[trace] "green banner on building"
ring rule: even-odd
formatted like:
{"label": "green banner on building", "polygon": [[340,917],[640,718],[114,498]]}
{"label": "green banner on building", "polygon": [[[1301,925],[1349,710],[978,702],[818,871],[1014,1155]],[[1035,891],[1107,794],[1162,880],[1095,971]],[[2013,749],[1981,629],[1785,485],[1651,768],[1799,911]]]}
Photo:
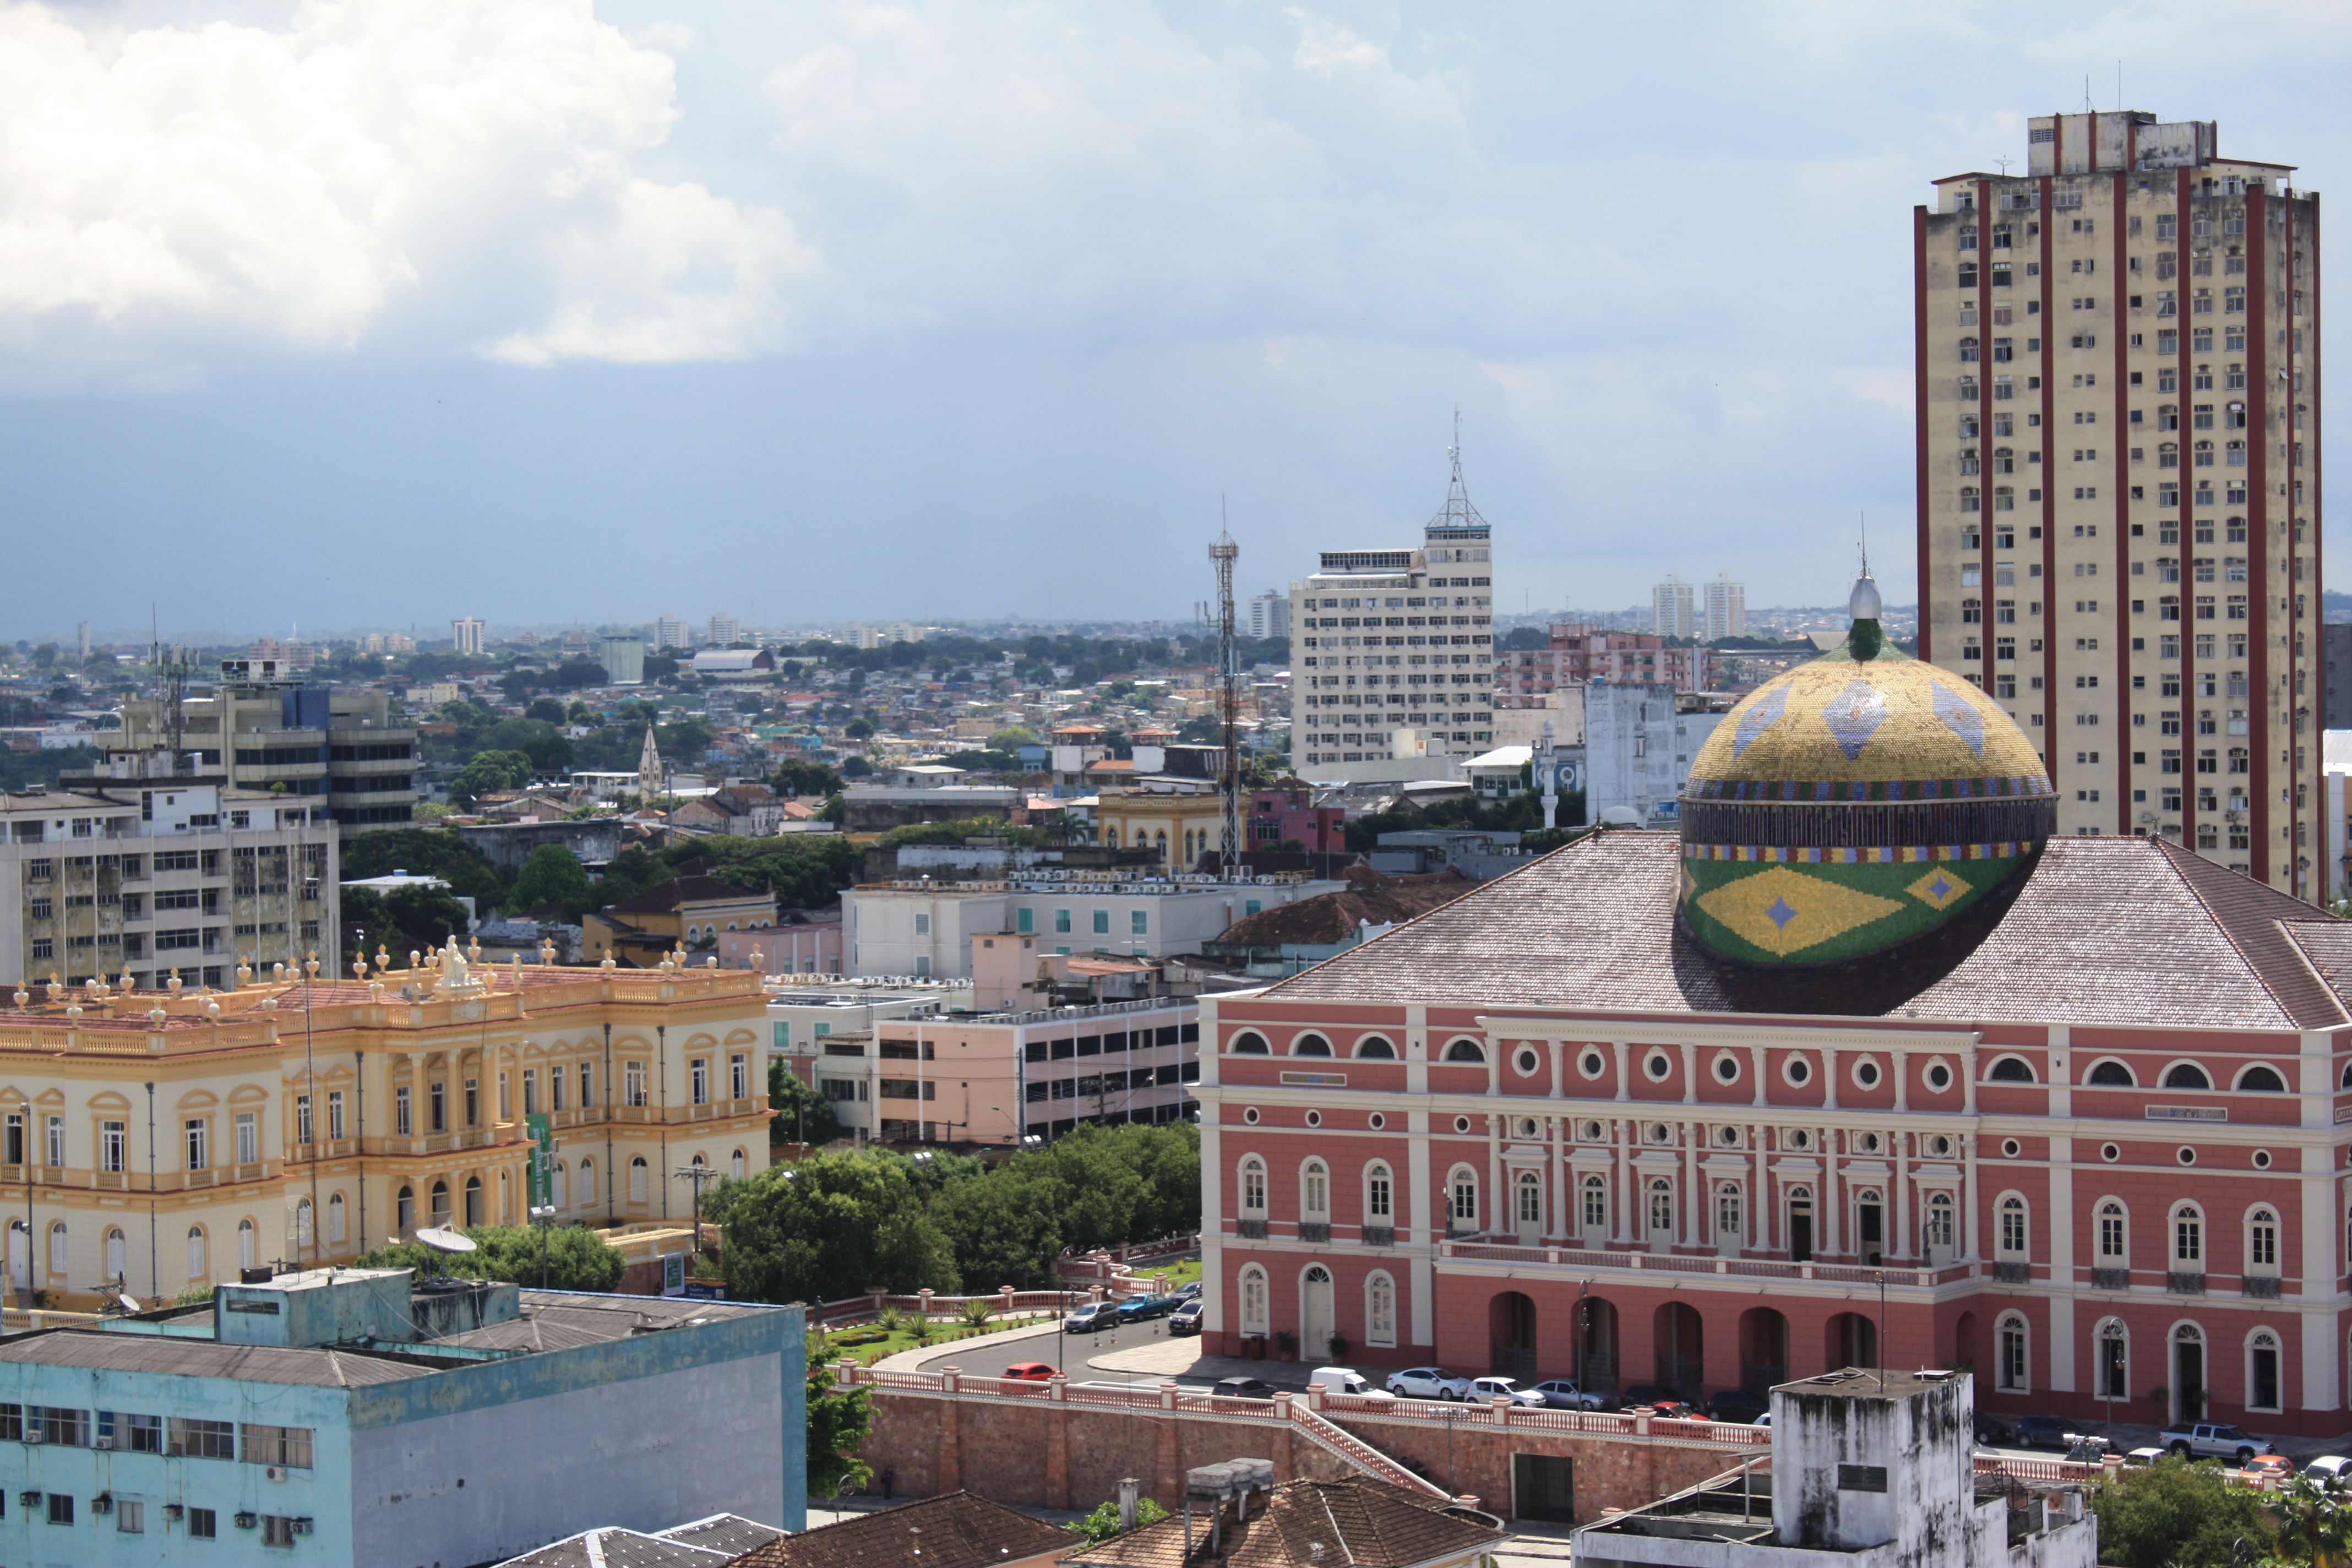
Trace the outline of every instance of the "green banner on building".
{"label": "green banner on building", "polygon": [[551,1206],[551,1181],[554,1144],[550,1119],[545,1113],[530,1113],[524,1120],[533,1145],[528,1179],[529,1205],[534,1208]]}

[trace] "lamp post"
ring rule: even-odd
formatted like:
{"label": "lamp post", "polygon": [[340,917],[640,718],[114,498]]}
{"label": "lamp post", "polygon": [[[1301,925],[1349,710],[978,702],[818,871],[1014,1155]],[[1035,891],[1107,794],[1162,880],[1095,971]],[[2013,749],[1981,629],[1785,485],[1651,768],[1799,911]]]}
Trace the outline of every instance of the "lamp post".
{"label": "lamp post", "polygon": [[558,1212],[553,1205],[530,1206],[529,1211],[530,1221],[540,1228],[542,1239],[541,1290],[550,1289],[550,1257],[551,1224]]}

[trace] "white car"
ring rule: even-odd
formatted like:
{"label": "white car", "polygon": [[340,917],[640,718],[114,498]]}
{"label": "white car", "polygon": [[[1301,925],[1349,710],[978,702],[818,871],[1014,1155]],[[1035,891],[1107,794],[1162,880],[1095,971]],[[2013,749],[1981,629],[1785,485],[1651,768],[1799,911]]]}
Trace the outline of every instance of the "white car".
{"label": "white car", "polygon": [[1517,1405],[1540,1407],[1547,1404],[1544,1395],[1534,1389],[1520,1386],[1515,1379],[1506,1376],[1487,1376],[1472,1380],[1472,1396],[1481,1402],[1489,1402],[1496,1398],[1503,1398]]}
{"label": "white car", "polygon": [[1385,1385],[1388,1393],[1408,1398],[1433,1398],[1463,1401],[1470,1396],[1471,1385],[1468,1380],[1454,1376],[1439,1367],[1426,1366],[1401,1370],[1387,1377]]}
{"label": "white car", "polygon": [[1590,1410],[1603,1410],[1609,1402],[1606,1396],[1597,1391],[1583,1390],[1571,1379],[1552,1379],[1534,1385],[1533,1392],[1542,1396],[1543,1403],[1550,1407]]}
{"label": "white car", "polygon": [[2305,1466],[2302,1472],[2305,1477],[2321,1485],[2338,1489],[2352,1485],[2352,1458],[2339,1455],[2325,1455],[2314,1458]]}

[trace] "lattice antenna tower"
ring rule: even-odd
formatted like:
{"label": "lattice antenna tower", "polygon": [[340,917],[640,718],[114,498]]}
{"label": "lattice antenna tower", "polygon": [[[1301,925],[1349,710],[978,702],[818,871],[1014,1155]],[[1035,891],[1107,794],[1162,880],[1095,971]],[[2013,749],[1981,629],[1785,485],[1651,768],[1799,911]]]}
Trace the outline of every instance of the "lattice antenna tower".
{"label": "lattice antenna tower", "polygon": [[169,736],[171,773],[177,775],[186,768],[184,756],[187,685],[193,668],[189,649],[178,645],[166,648],[160,641],[159,621],[151,605],[151,660],[160,679],[163,724]]}
{"label": "lattice antenna tower", "polygon": [[1234,571],[1239,550],[1225,525],[1223,502],[1221,497],[1221,533],[1208,550],[1216,575],[1220,672],[1219,706],[1223,749],[1220,777],[1223,805],[1221,842],[1221,868],[1228,877],[1240,874],[1243,840],[1240,804],[1239,729],[1240,696]]}

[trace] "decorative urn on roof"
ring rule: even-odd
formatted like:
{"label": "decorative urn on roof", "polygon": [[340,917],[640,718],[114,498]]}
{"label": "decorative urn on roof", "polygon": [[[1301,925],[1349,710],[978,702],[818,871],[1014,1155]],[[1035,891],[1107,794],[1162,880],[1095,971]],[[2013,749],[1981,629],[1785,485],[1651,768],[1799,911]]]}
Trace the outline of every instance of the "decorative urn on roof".
{"label": "decorative urn on roof", "polygon": [[1816,965],[1850,960],[1917,938],[1979,903],[2024,869],[2055,830],[2056,797],[2033,745],[2005,711],[1962,677],[1904,655],[1883,637],[1879,593],[1865,565],[1850,598],[1853,626],[1840,647],[1764,684],[1730,710],[1700,750],[1682,799],[1680,921],[1690,936],[1722,958],[1755,965]]}

